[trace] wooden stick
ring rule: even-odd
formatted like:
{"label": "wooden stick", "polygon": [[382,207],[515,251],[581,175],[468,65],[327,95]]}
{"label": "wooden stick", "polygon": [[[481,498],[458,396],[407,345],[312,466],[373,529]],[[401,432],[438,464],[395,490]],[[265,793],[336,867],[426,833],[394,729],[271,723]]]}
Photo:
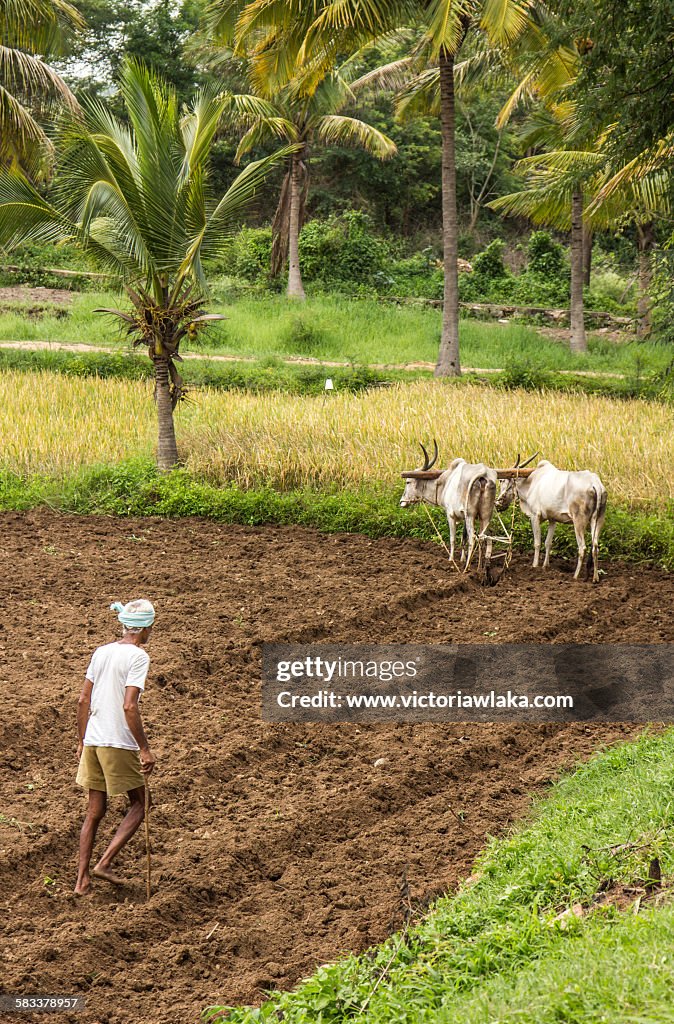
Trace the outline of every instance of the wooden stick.
{"label": "wooden stick", "polygon": [[146,895],[148,901],[151,896],[151,858],[150,835],[149,813],[150,809],[150,792],[147,775],[144,780],[145,790],[145,815],[144,819],[145,823],[146,859]]}

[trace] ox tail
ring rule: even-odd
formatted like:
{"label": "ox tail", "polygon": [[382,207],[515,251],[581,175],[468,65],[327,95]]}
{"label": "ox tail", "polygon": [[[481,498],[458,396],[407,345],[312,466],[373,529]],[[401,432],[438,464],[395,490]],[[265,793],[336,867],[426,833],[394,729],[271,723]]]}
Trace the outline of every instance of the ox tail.
{"label": "ox tail", "polygon": [[486,475],[480,474],[472,480],[469,490],[470,501],[476,512],[476,516],[480,521],[482,532],[486,529],[493,515],[496,497],[496,483]]}

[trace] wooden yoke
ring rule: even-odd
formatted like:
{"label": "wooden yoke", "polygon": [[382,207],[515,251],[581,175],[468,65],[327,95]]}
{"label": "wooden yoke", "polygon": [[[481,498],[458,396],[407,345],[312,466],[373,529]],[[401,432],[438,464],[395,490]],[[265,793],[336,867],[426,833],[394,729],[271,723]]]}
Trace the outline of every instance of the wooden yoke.
{"label": "wooden yoke", "polygon": [[445,470],[415,470],[413,471],[406,471],[401,473],[401,477],[404,478],[428,480],[437,480]]}
{"label": "wooden yoke", "polygon": [[[518,469],[513,467],[505,469],[496,469],[497,478],[503,480],[517,478],[526,478],[534,471],[536,467]],[[402,472],[401,477],[407,479],[434,480],[438,479],[445,470],[416,470]]]}
{"label": "wooden yoke", "polygon": [[529,468],[519,468],[497,469],[497,479],[503,480],[517,478],[526,478],[532,474],[535,471],[536,467]]}

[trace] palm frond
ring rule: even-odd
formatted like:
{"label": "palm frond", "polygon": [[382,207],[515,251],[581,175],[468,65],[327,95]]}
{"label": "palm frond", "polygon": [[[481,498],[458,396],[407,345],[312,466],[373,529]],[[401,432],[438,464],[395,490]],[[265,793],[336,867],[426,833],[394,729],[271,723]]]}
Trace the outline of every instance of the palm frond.
{"label": "palm frond", "polygon": [[467,27],[470,23],[474,14],[474,4],[469,0],[430,0],[425,9],[425,30],[431,46],[432,57],[436,59],[442,51],[455,56],[463,41]]}
{"label": "palm frond", "polygon": [[398,92],[406,86],[410,80],[418,73],[417,60],[413,57],[404,57],[373,69],[351,83],[351,88],[355,94],[366,93],[376,93],[384,91]]}
{"label": "palm frond", "polygon": [[396,119],[405,122],[420,116],[439,116],[440,110],[440,76],[438,67],[433,67],[424,71],[411,80],[399,96],[396,105]]}
{"label": "palm frond", "polygon": [[239,142],[235,156],[235,163],[238,164],[243,156],[272,139],[281,140],[288,142],[297,142],[298,134],[296,126],[286,119],[281,117],[272,118],[260,118],[248,129]]}
{"label": "palm frond", "polygon": [[491,42],[499,44],[511,44],[520,36],[527,26],[531,9],[534,5],[534,0],[483,0],[481,16],[481,27]]}
{"label": "palm frond", "polygon": [[334,144],[352,146],[357,146],[382,159],[388,159],[395,155],[397,148],[394,142],[387,136],[375,128],[358,119],[341,115],[325,115],[318,123],[316,127],[317,137],[324,143],[328,145]]}

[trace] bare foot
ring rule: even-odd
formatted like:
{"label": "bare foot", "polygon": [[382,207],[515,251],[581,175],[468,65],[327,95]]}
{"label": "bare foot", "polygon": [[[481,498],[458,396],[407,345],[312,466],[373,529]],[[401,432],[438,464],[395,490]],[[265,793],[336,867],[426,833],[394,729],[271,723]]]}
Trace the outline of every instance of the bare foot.
{"label": "bare foot", "polygon": [[90,895],[92,891],[92,887],[89,879],[87,878],[82,880],[78,880],[74,889],[74,895],[81,896]]}
{"label": "bare foot", "polygon": [[93,870],[92,873],[94,877],[105,880],[115,885],[121,885],[125,884],[123,879],[117,875],[109,868],[99,863]]}

